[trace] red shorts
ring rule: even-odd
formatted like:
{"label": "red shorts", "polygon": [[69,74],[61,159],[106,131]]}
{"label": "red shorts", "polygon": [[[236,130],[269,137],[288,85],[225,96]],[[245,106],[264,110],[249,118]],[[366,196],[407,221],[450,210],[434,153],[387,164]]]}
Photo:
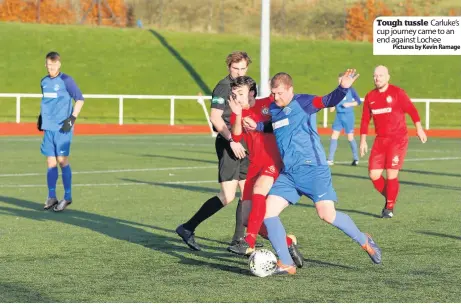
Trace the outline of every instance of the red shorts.
{"label": "red shorts", "polygon": [[370,170],[379,169],[395,169],[399,170],[402,168],[406,154],[408,145],[408,137],[406,136],[402,138],[398,138],[376,137],[371,150],[368,169]]}
{"label": "red shorts", "polygon": [[258,165],[250,163],[248,170],[246,179],[244,187],[244,191],[241,200],[251,200],[253,193],[253,189],[257,181],[260,176],[266,176],[273,177],[274,181],[279,175],[280,171],[280,167],[276,165]]}

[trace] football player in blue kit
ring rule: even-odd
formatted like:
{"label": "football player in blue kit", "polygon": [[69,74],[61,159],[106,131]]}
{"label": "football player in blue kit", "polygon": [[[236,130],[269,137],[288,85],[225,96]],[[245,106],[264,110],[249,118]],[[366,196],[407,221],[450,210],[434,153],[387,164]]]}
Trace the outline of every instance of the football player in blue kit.
{"label": "football player in blue kit", "polygon": [[[40,113],[37,124],[39,131],[44,131],[43,140],[41,144],[41,153],[47,158],[47,174],[48,196],[44,206],[45,211],[52,208],[55,212],[63,211],[68,205],[72,203],[72,171],[68,160],[73,134],[75,122],[84,104],[84,99],[79,88],[70,76],[60,71],[61,63],[60,55],[56,52],[51,52],[46,55],[46,61],[45,65],[48,75],[41,79],[41,83],[42,97],[40,109]],[[58,201],[56,193],[56,185],[58,177],[58,163],[61,168],[63,187],[64,185],[64,196],[62,200]],[[72,99],[76,102],[73,106]]]}
{"label": "football player in blue kit", "polygon": [[[336,109],[336,116],[332,126],[333,131],[331,137],[330,142],[328,162],[329,166],[334,164],[334,158],[338,143],[338,139],[343,128],[347,136],[348,140],[353,156],[352,166],[357,166],[359,161],[357,144],[354,135],[354,128],[355,122],[354,107],[359,106],[361,102],[360,98],[355,89],[351,87],[346,95],[341,102],[334,107],[330,107],[330,112],[334,112]],[[339,82],[344,75],[344,73],[340,73],[338,77]]]}
{"label": "football player in blue kit", "polygon": [[[328,95],[320,96],[305,94],[294,94],[293,89],[293,82],[291,76],[286,73],[278,73],[271,80],[271,90],[275,100],[270,108],[272,128],[283,163],[283,169],[270,191],[266,203],[266,211],[264,223],[267,228],[269,239],[279,258],[275,274],[296,274],[296,267],[289,253],[286,241],[286,232],[279,216],[283,210],[291,204],[296,204],[302,195],[311,199],[314,203],[319,218],[339,229],[356,242],[366,251],[374,263],[381,264],[381,250],[369,235],[362,232],[348,215],[335,209],[335,204],[337,196],[332,184],[332,177],[318,133],[314,118],[317,112],[326,107],[334,107],[343,100],[353,83],[360,76],[353,70],[347,70],[342,78],[338,87]],[[248,121],[247,127],[266,132],[270,131],[266,124]]]}

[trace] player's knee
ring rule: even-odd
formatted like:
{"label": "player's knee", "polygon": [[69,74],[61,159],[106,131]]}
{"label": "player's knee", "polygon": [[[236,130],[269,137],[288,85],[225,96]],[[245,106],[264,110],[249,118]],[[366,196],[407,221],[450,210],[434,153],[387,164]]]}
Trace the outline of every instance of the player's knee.
{"label": "player's knee", "polygon": [[318,215],[320,219],[330,224],[333,222],[335,217],[335,213],[329,210],[324,209],[320,209],[319,211],[318,209]]}
{"label": "player's knee", "polygon": [[352,133],[350,133],[346,136],[348,136],[348,141],[354,141],[354,134]]}
{"label": "player's knee", "polygon": [[228,193],[220,192],[218,195],[218,197],[221,201],[224,206],[225,206],[231,203],[235,198],[235,193]]}
{"label": "player's knee", "polygon": [[47,164],[48,168],[52,168],[57,167],[57,162],[56,158],[49,157],[48,159],[47,157]]}
{"label": "player's knee", "polygon": [[59,164],[61,168],[62,168],[68,165],[69,163],[67,158],[59,158],[58,161]]}
{"label": "player's knee", "polygon": [[372,170],[373,171],[369,171],[369,176],[371,180],[376,180],[380,178],[382,174],[381,172],[377,172]]}
{"label": "player's knee", "polygon": [[323,202],[317,202],[315,206],[317,211],[317,213],[320,219],[330,224],[334,221],[336,215],[336,211],[334,207],[334,202],[330,201],[327,202],[325,201]]}

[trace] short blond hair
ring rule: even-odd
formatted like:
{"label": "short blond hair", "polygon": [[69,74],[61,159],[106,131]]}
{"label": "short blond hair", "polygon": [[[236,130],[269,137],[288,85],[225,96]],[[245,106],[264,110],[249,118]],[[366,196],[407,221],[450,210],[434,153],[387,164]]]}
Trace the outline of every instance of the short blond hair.
{"label": "short blond hair", "polygon": [[272,77],[270,84],[272,88],[276,88],[280,86],[281,85],[286,85],[284,86],[289,87],[293,86],[293,82],[292,78],[289,74],[284,72],[279,72],[281,73],[278,73]]}

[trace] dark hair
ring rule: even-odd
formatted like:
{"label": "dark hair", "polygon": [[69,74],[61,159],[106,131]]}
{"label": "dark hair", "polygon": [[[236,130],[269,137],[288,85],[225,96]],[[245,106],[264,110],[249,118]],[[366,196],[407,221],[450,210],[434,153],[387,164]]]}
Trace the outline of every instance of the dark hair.
{"label": "dark hair", "polygon": [[293,86],[293,82],[292,78],[289,74],[284,72],[279,72],[281,73],[278,73],[272,77],[270,84],[272,88],[276,88],[283,84],[284,85],[289,87]]}
{"label": "dark hair", "polygon": [[54,52],[50,52],[46,55],[46,59],[49,59],[54,62],[55,61],[60,61],[60,56],[58,52],[56,52],[52,51]]}
{"label": "dark hair", "polygon": [[247,53],[243,51],[235,51],[233,52],[227,56],[226,61],[227,67],[230,67],[232,63],[237,63],[243,60],[244,60],[247,62],[247,66],[252,63],[251,59]]}
{"label": "dark hair", "polygon": [[257,88],[256,83],[251,77],[247,76],[239,76],[232,80],[231,85],[231,89],[232,89],[244,86],[248,86],[250,91],[254,91],[254,97],[258,96],[257,95]]}

